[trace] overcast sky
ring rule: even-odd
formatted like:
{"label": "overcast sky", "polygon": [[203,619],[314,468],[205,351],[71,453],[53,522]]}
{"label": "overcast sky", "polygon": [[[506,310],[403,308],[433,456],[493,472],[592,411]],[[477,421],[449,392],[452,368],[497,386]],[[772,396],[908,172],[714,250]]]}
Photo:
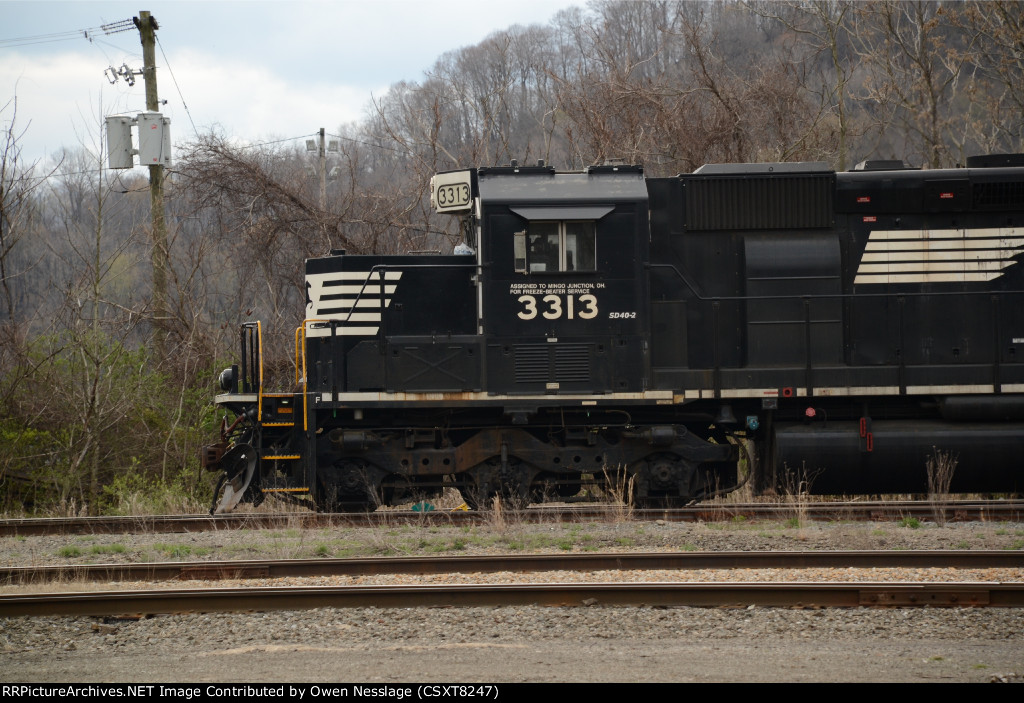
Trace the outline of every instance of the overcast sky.
{"label": "overcast sky", "polygon": [[[8,101],[17,94],[17,124],[25,161],[47,157],[62,146],[98,145],[100,114],[136,114],[146,107],[141,76],[132,88],[121,78],[113,86],[103,74],[109,66],[141,69],[142,57],[138,30],[106,35],[97,28],[150,11],[159,23],[156,57],[160,98],[168,101],[162,111],[172,119],[172,135],[176,142],[194,136],[192,121],[201,133],[218,124],[225,134],[249,142],[312,134],[322,125],[329,132],[364,115],[372,95],[379,96],[398,80],[418,81],[442,53],[477,43],[493,32],[518,24],[545,24],[562,8],[584,5],[584,0],[371,0],[275,1],[180,0],[153,2],[45,1],[0,0],[0,109],[0,125],[6,129],[13,113]],[[80,32],[65,39],[70,32],[95,29],[91,42]],[[25,39],[45,35],[57,40]]]}

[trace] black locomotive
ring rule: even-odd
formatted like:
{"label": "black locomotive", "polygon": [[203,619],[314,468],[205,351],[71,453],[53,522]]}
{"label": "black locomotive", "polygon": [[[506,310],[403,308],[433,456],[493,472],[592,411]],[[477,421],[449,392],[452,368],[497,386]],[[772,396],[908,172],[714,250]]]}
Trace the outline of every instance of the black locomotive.
{"label": "black locomotive", "polygon": [[905,168],[900,162],[868,162],[839,174],[818,163],[711,165],[675,178],[645,178],[641,167],[608,165],[565,174],[544,165],[483,168],[437,174],[430,183],[433,207],[460,218],[467,253],[454,255],[350,256],[341,251],[306,261],[307,310],[296,334],[296,389],[288,393],[263,388],[259,323],[243,325],[240,363],[222,374],[217,402],[238,417],[204,453],[206,467],[224,471],[214,508],[220,512],[270,493],[306,493],[322,509],[366,509],[407,502],[455,485],[471,507],[484,506],[496,494],[516,504],[575,496],[594,482],[624,488],[638,505],[680,505],[732,489],[742,473],[761,491],[796,477],[812,493],[925,493],[928,458],[943,454],[956,465],[951,492],[1015,492],[1024,480],[1024,307],[1024,155],[972,157],[965,168],[926,171]]}

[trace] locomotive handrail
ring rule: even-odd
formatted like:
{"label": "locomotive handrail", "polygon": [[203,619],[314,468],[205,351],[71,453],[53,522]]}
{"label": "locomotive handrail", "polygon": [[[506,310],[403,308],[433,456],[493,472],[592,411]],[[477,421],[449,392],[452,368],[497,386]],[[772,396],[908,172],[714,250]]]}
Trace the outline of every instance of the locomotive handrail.
{"label": "locomotive handrail", "polygon": [[262,336],[261,323],[258,319],[256,322],[256,333],[258,350],[257,352],[259,369],[258,370],[258,413],[257,417],[262,421],[262,409],[264,378],[262,347]]}
{"label": "locomotive handrail", "polygon": [[[308,318],[303,320],[301,326],[297,328],[295,333],[296,349],[296,372],[297,376],[296,383],[302,383],[303,407],[303,430],[308,432],[308,393],[306,392],[308,387],[308,382],[306,362],[306,328],[309,323],[324,323],[331,324],[339,321],[333,320],[313,318]],[[298,377],[299,371],[298,361],[300,347],[301,349],[301,381]],[[300,331],[301,333],[301,346],[300,343]],[[332,326],[332,336],[333,334],[333,324]]]}
{"label": "locomotive handrail", "polygon": [[697,284],[693,282],[673,264],[663,264],[647,263],[644,268],[665,268],[670,269],[682,280],[697,299],[703,301],[724,301],[737,302],[753,300],[776,300],[793,299],[797,300],[816,299],[848,299],[910,297],[983,295],[993,296],[1019,294],[1024,294],[1024,289],[1018,290],[950,291],[863,293],[821,293],[764,295],[724,296],[708,296],[702,292]]}
{"label": "locomotive handrail", "polygon": [[[700,290],[699,286],[673,264],[646,263],[645,269],[661,268],[670,269],[679,277],[698,301],[712,302],[714,326],[718,324],[719,302],[743,302],[761,300],[800,300],[804,302],[805,316],[804,325],[805,329],[806,383],[809,393],[812,387],[813,375],[810,305],[810,300],[835,299],[840,300],[874,298],[895,298],[899,304],[899,320],[900,342],[896,352],[899,377],[898,385],[901,396],[906,394],[905,368],[906,362],[901,350],[906,349],[903,337],[905,331],[904,306],[906,298],[937,296],[964,296],[981,295],[988,296],[997,308],[1001,296],[1024,294],[1024,290],[948,291],[864,293],[821,293],[744,296],[707,296]],[[991,362],[994,389],[999,387],[1001,362],[998,350],[998,315],[993,314],[993,329],[997,343],[993,348],[993,358]],[[716,332],[713,350],[713,385],[716,398],[720,397],[720,365],[717,334]]]}
{"label": "locomotive handrail", "polygon": [[[343,322],[347,324],[351,321],[351,317],[357,309],[360,300],[375,272],[383,272],[379,277],[381,290],[380,301],[380,325],[378,329],[378,334],[384,335],[386,325],[384,312],[386,305],[386,274],[389,269],[401,270],[421,268],[437,269],[450,268],[467,268],[480,269],[481,265],[475,262],[471,264],[442,264],[438,265],[426,264],[400,264],[396,265],[382,264],[373,265],[368,272],[366,280],[364,280],[360,289],[348,312],[347,316]],[[378,351],[382,355],[386,354],[385,344],[381,343]]]}
{"label": "locomotive handrail", "polygon": [[[426,268],[434,270],[448,268],[481,268],[477,262],[472,264],[443,264],[439,265],[423,264],[376,264],[369,269],[367,279],[362,282],[361,288],[351,306],[344,321],[346,324],[350,321],[367,286],[370,282],[375,272],[381,272],[385,274],[389,270],[401,270],[421,268]],[[385,305],[386,285],[386,275],[379,276],[381,291],[381,327],[384,327],[383,314]]]}
{"label": "locomotive handrail", "polygon": [[[257,320],[253,322],[246,322],[241,324],[241,379],[241,392],[256,392],[258,400],[258,413],[260,418],[262,411],[263,385],[262,345],[261,322]],[[256,377],[251,380],[255,388],[248,388],[250,371]],[[252,345],[252,330],[255,330],[255,345]],[[246,330],[248,330],[249,343],[247,344]]]}
{"label": "locomotive handrail", "polygon": [[305,390],[304,385],[304,373],[305,369],[304,358],[304,350],[302,355],[301,374],[300,371],[300,332],[302,332],[302,336],[304,340],[305,319],[302,324],[295,329],[294,337],[295,351],[294,357],[295,375],[295,385],[303,384],[303,391]]}
{"label": "locomotive handrail", "polygon": [[[348,312],[346,317],[343,322],[347,323],[351,322],[351,318],[358,308],[358,304],[362,296],[373,277],[374,272],[381,267],[386,274],[388,266],[379,264],[371,267],[367,274],[367,278],[363,281],[359,291]],[[381,275],[377,278],[380,282],[380,299],[382,320],[383,322],[383,312],[385,304],[384,302],[386,293],[386,275]]]}

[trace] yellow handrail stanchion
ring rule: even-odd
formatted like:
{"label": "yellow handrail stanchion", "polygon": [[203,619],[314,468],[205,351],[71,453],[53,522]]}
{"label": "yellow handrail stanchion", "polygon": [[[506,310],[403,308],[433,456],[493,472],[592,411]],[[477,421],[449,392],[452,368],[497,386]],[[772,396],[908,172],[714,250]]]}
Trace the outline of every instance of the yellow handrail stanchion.
{"label": "yellow handrail stanchion", "polygon": [[[309,323],[329,323],[330,321],[326,319],[305,319],[300,327],[296,331],[297,346],[301,331],[301,363],[302,375],[301,379],[303,396],[303,426],[304,432],[308,430],[308,395],[306,392],[308,385],[308,381],[306,363],[306,349],[305,345],[306,337],[306,330]],[[298,345],[296,352],[298,362]]]}
{"label": "yellow handrail stanchion", "polygon": [[261,422],[263,417],[262,412],[263,388],[264,383],[263,370],[262,341],[261,323],[258,319],[256,323],[258,351],[258,360],[259,364],[258,375],[258,409],[257,422]]}

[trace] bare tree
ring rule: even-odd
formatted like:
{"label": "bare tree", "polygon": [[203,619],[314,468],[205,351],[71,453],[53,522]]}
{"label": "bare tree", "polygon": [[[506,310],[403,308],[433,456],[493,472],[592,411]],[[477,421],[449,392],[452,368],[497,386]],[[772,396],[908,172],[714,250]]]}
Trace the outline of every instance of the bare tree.
{"label": "bare tree", "polygon": [[0,115],[4,116],[0,146],[0,284],[2,288],[6,318],[12,322],[20,317],[17,310],[16,298],[24,298],[24,292],[15,293],[13,286],[15,280],[25,275],[32,267],[31,258],[25,255],[19,256],[19,246],[31,230],[37,209],[35,194],[40,185],[46,180],[46,175],[36,176],[37,163],[25,164],[22,159],[19,141],[25,132],[17,127],[17,96],[10,99],[0,110]]}
{"label": "bare tree", "polygon": [[951,164],[962,147],[963,139],[957,129],[961,75],[970,47],[960,44],[960,37],[950,19],[960,6],[933,2],[902,2],[898,0],[879,0],[857,6],[855,44],[867,74],[863,87],[862,100],[875,108],[872,114],[882,146],[894,151],[900,147],[893,143],[894,132],[904,139],[912,157],[918,157],[931,169]]}
{"label": "bare tree", "polygon": [[997,0],[989,2],[965,2],[951,20],[967,34],[962,44],[971,48],[962,57],[972,67],[974,80],[969,87],[971,100],[975,108],[970,125],[981,149],[987,151],[1024,152],[1024,8],[1018,0]]}
{"label": "bare tree", "polygon": [[591,6],[600,14],[573,30],[574,37],[589,34],[577,72],[559,83],[561,106],[571,121],[571,141],[585,164],[615,157],[644,164],[649,174],[660,175],[691,170],[706,162],[819,158],[834,151],[834,140],[820,118],[820,108],[801,87],[806,78],[790,53],[773,46],[757,17],[742,7],[691,3],[641,3],[648,14],[629,3],[607,2]]}
{"label": "bare tree", "polygon": [[846,170],[849,165],[850,139],[858,133],[851,115],[849,89],[859,62],[850,44],[850,32],[855,4],[850,0],[792,0],[784,2],[759,0],[746,3],[758,15],[777,23],[796,38],[799,55],[794,56],[794,62],[811,63],[811,69],[807,72],[803,87],[809,94],[816,96],[820,106],[819,119],[834,121],[838,140],[836,165],[839,170]]}
{"label": "bare tree", "polygon": [[[327,254],[332,249],[345,249],[349,254],[388,253],[428,248],[432,235],[426,185],[411,187],[416,171],[408,167],[410,155],[397,149],[374,149],[374,136],[364,133],[343,136],[325,208],[307,179],[305,155],[294,150],[233,147],[217,135],[206,135],[187,149],[179,162],[175,189],[178,205],[196,224],[180,229],[176,236],[182,238],[174,272],[179,289],[176,325],[179,343],[197,344],[201,338],[197,324],[203,317],[231,328],[253,315],[265,323],[264,353],[270,372],[283,383],[293,374],[292,332],[305,307],[303,259]],[[204,312],[192,304],[195,296],[185,292],[202,290],[212,307]]]}
{"label": "bare tree", "polygon": [[[102,486],[113,473],[123,467],[138,435],[124,430],[136,421],[131,410],[147,392],[145,383],[133,383],[133,377],[149,371],[143,352],[130,352],[128,341],[145,316],[146,300],[135,297],[134,291],[142,287],[136,277],[146,251],[133,248],[135,231],[111,226],[119,207],[112,195],[114,189],[104,174],[99,153],[103,153],[102,144],[96,152],[81,151],[66,159],[47,185],[51,222],[61,228],[50,233],[51,258],[58,260],[50,286],[62,299],[62,305],[54,311],[42,333],[25,342],[25,350],[18,361],[26,383],[8,398],[7,409],[11,419],[32,432],[49,438],[45,445],[48,457],[35,463],[35,475],[50,482],[59,501],[87,505],[96,512]],[[91,172],[91,184],[82,177]],[[46,394],[31,391],[46,387]]]}

